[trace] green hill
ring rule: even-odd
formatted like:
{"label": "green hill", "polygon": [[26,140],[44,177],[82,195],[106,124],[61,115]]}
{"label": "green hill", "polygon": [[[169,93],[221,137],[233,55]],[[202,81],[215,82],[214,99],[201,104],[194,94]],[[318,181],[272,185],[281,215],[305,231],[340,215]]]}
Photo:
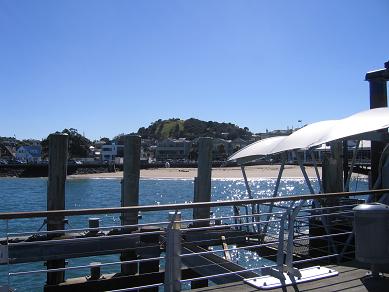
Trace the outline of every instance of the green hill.
{"label": "green hill", "polygon": [[231,123],[222,123],[211,121],[207,122],[192,118],[185,120],[178,119],[158,120],[152,123],[149,127],[145,128],[143,127],[138,130],[138,134],[142,136],[145,139],[155,139],[159,140],[169,138],[185,138],[192,140],[198,137],[208,137],[229,139],[232,140],[236,138],[241,138],[247,140],[252,136],[252,134],[247,127],[241,128]]}

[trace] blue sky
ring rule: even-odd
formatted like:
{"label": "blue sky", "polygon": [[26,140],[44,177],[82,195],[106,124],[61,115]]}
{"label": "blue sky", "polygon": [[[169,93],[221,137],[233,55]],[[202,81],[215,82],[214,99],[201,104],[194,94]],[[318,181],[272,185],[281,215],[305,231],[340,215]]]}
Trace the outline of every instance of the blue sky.
{"label": "blue sky", "polygon": [[389,1],[383,0],[360,1],[356,0],[288,1],[265,0],[249,1],[216,1],[210,0],[182,1],[78,1],[24,1],[0,0],[0,136],[15,136],[19,138],[43,138],[53,131],[74,127],[91,139],[136,131],[158,119],[195,117],[199,119],[234,123],[255,132],[299,126],[298,120],[309,123],[325,119],[341,118],[369,107],[369,89],[364,77],[367,71],[382,68],[384,62],[389,60],[389,31],[387,27]]}

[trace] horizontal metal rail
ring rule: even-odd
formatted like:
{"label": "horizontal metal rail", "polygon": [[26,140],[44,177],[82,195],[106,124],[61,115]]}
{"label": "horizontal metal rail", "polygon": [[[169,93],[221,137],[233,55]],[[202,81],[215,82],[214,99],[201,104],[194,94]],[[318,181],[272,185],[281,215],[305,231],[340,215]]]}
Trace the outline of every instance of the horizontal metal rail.
{"label": "horizontal metal rail", "polygon": [[[135,227],[157,226],[166,226],[171,222],[155,222],[151,223],[146,223],[134,225],[124,225],[104,226],[92,228],[64,229],[57,230],[47,231],[15,232],[8,233],[8,236],[24,236],[31,235],[67,233],[72,233],[94,231],[109,231],[113,229],[123,229]],[[274,212],[270,213],[266,213],[245,215],[224,217],[216,217],[204,219],[198,219],[182,220],[178,223],[183,223],[222,220],[228,220],[251,217],[260,217],[268,215],[280,215],[284,212]],[[281,220],[270,220],[266,221],[260,221],[236,224],[222,225],[215,225],[207,227],[202,227],[182,229],[183,232],[194,231],[199,231],[213,229],[220,229],[237,226],[254,225],[258,225],[262,224],[275,222],[279,222]],[[351,211],[342,211],[334,213],[327,213],[311,215],[301,216],[297,216],[296,219],[315,218],[315,217],[330,216],[346,214],[351,214],[354,212],[350,210]],[[313,212],[317,213],[317,211],[343,208],[350,207],[354,207],[358,205],[341,205],[339,206],[326,207],[311,209],[303,209],[299,212]],[[164,231],[156,231],[152,232],[148,232],[147,234],[154,234],[161,233]],[[132,233],[132,235],[139,235],[145,233]]]}
{"label": "horizontal metal rail", "polygon": [[232,201],[233,200],[226,201],[204,202],[177,204],[151,205],[110,208],[75,209],[71,210],[42,211],[26,212],[8,212],[0,213],[0,220],[18,219],[25,218],[37,218],[57,215],[60,216],[74,216],[81,215],[102,214],[123,213],[127,212],[146,211],[178,210],[189,209],[204,207],[209,207],[232,206],[238,204],[254,204],[273,203],[287,201],[293,201],[317,199],[317,200],[331,198],[350,196],[357,196],[371,194],[376,194],[389,193],[389,189],[381,189],[379,190],[371,190],[352,192],[344,192],[308,195],[299,195],[276,197],[256,199],[247,199]]}
{"label": "horizontal metal rail", "polygon": [[[7,234],[10,236],[19,236],[38,235],[42,235],[64,233],[72,233],[92,231],[109,231],[115,229],[137,228],[149,226],[166,226],[171,223],[167,221],[165,222],[141,223],[134,225],[124,225],[102,226],[90,228],[62,229],[54,230],[50,231],[44,230],[39,231],[21,232],[11,232]],[[279,215],[284,212],[271,212],[273,213],[268,213],[254,214],[234,216],[224,217],[215,217],[203,219],[188,219],[179,221],[179,223],[206,222],[218,220],[230,220],[242,218],[261,217],[267,215]],[[272,221],[262,221],[260,222],[255,222],[255,224],[267,223]],[[202,228],[190,228],[191,231],[200,230]],[[224,225],[214,225],[217,226],[222,226],[227,227]],[[146,234],[152,234],[150,231]],[[143,233],[136,233],[139,234],[145,234]]]}
{"label": "horizontal metal rail", "polygon": [[73,270],[85,269],[89,269],[93,266],[94,267],[103,267],[119,265],[123,264],[136,263],[140,263],[164,259],[164,257],[156,257],[154,258],[149,258],[137,260],[123,261],[112,262],[108,263],[103,263],[90,265],[84,265],[68,267],[63,268],[47,269],[43,269],[30,271],[14,272],[10,272],[9,275],[11,276],[15,276],[24,275],[45,273],[52,272],[59,272]]}
{"label": "horizontal metal rail", "polygon": [[[281,247],[281,251],[273,255],[272,250],[277,251],[277,245],[281,242],[290,242],[297,248],[301,248],[297,253],[292,255],[292,264],[305,264],[310,262],[342,257],[354,253],[347,248],[354,246],[349,242],[340,242],[334,239],[341,236],[351,237],[353,231],[349,230],[348,225],[354,211],[350,209],[357,205],[347,202],[343,205],[331,206],[310,209],[307,204],[291,218],[291,211],[296,207],[291,207],[286,210],[277,212],[216,217],[203,219],[192,219],[155,222],[131,225],[108,226],[92,228],[83,228],[62,230],[12,233],[7,233],[7,245],[11,248],[19,245],[34,246],[41,244],[41,240],[27,242],[23,241],[16,243],[8,241],[11,236],[87,232],[105,231],[135,227],[156,226],[167,227],[159,231],[123,233],[101,235],[108,238],[136,238],[149,235],[163,235],[157,245],[148,245],[144,247],[140,245],[128,247],[122,250],[138,250],[158,247],[163,248],[167,246],[165,238],[173,224],[177,223],[181,224],[195,222],[214,222],[218,220],[229,220],[232,224],[224,225],[211,224],[210,226],[180,229],[180,236],[185,235],[183,242],[204,246],[208,246],[206,241],[217,242],[218,231],[228,230],[233,231],[227,240],[236,239],[230,242],[240,242],[240,238],[248,238],[243,246],[225,246],[221,249],[207,250],[179,254],[179,258],[186,259],[193,257],[220,255],[220,259],[223,259],[222,254],[244,251],[259,252],[259,258],[267,258],[261,254],[263,248],[267,251],[267,255],[273,258],[281,253],[287,258],[287,250]],[[38,218],[56,215],[69,216],[134,212],[138,211],[147,212],[169,210],[177,210],[192,209],[202,207],[212,207],[231,206],[247,204],[262,204],[284,202],[314,200],[372,194],[389,193],[389,189],[309,195],[289,196],[270,198],[195,203],[187,204],[171,204],[151,206],[137,206],[129,207],[50,211],[0,213],[0,220],[8,221],[13,219]],[[84,269],[88,269],[92,267],[105,267],[156,261],[163,261],[166,257],[159,257],[155,257],[105,263],[82,265],[52,269],[41,269],[26,271],[8,272],[9,277]],[[344,228],[332,227],[331,232],[319,235],[308,234],[308,228],[312,226],[322,228],[322,223],[314,220],[307,220],[314,218],[325,218],[333,216],[346,219],[341,222],[346,222]],[[237,275],[243,279],[245,277],[239,275],[247,272],[277,267],[277,265],[261,265],[261,267],[250,268],[237,271],[231,270],[217,274],[202,276],[183,280],[179,282],[206,280],[233,275]],[[259,238],[262,234],[253,232],[237,230],[237,227],[276,223],[274,228],[266,236],[265,240]],[[195,233],[199,231],[215,231],[215,239],[192,240],[188,239],[190,231]],[[164,283],[159,283],[150,285],[121,289],[113,291],[130,291],[158,287]],[[330,240],[332,244],[344,246],[343,252],[335,250],[329,251]],[[50,244],[71,242],[75,239],[51,239]],[[188,268],[195,269],[215,265],[223,265],[217,262],[211,263],[207,265],[194,265]],[[258,221],[262,216],[273,215],[272,220]],[[233,219],[253,218],[251,222],[243,220],[233,223]],[[80,242],[86,242],[95,236],[76,239]],[[305,247],[309,248],[309,251],[319,251],[315,254],[307,253]],[[319,244],[311,247],[310,242],[317,240]],[[278,234],[286,235],[281,239],[277,239]],[[277,223],[283,223],[285,219],[285,225]],[[321,251],[326,252],[326,256]],[[315,257],[310,255],[320,255]],[[291,234],[290,230],[294,230]]]}

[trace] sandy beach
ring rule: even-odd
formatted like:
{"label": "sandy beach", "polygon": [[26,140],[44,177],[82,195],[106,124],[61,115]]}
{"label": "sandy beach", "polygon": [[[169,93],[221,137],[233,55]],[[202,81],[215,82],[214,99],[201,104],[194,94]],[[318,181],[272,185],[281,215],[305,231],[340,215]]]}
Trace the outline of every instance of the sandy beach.
{"label": "sandy beach", "polygon": [[[140,175],[141,178],[148,179],[193,179],[197,174],[197,168],[157,168],[155,169],[142,169]],[[278,174],[280,166],[278,165],[262,165],[258,166],[252,166],[246,167],[246,174],[249,179],[268,178],[276,178]],[[239,179],[243,178],[241,170],[239,167],[221,167],[212,169],[212,178],[219,179],[227,178],[231,179],[235,178]],[[123,172],[119,171],[114,173],[103,173],[89,174],[71,175],[67,178],[74,179],[97,178],[123,178]],[[286,165],[283,174],[283,178],[302,178],[303,176],[299,167],[294,165]],[[316,177],[315,171],[313,167],[306,167],[306,170],[309,177]],[[321,170],[319,167],[319,173]]]}

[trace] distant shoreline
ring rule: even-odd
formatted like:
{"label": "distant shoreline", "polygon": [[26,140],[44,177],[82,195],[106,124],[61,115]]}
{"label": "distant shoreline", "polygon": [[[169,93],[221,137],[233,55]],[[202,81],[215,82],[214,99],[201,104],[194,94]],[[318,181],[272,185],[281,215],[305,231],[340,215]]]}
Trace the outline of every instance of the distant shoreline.
{"label": "distant shoreline", "polygon": [[[192,179],[197,176],[197,168],[156,168],[152,169],[142,169],[140,172],[140,179]],[[259,166],[250,166],[246,167],[246,172],[248,179],[277,178],[280,166],[278,165],[261,165]],[[240,167],[218,167],[212,169],[212,179],[242,179],[243,177]],[[119,172],[109,173],[81,174],[77,175],[69,175],[67,179],[106,178],[123,178],[123,171],[117,171]],[[304,178],[299,167],[294,165],[286,165],[283,174],[283,178]],[[314,168],[309,166],[310,167],[305,167],[309,177],[315,178],[316,176]],[[320,168],[318,172],[322,172]]]}
{"label": "distant shoreline", "polygon": [[[174,168],[158,168],[140,169],[140,179],[180,179],[191,180],[197,176],[197,168],[181,168],[178,167]],[[274,179],[278,176],[280,165],[256,165],[254,166],[248,166],[245,168],[248,179]],[[109,172],[100,170],[100,172],[90,173],[80,173],[68,175],[67,179],[73,180],[80,179],[121,179],[123,176],[123,171]],[[243,176],[240,167],[214,167],[212,170],[212,179],[243,179]],[[283,172],[282,178],[300,179],[304,178],[298,165],[286,165]],[[310,166],[306,166],[305,169],[309,178],[316,178],[316,173],[314,167]],[[3,174],[0,178],[18,178],[18,175],[9,175]],[[319,173],[321,176],[321,167],[318,167]],[[364,174],[358,177],[367,178]],[[44,176],[34,176],[36,177],[40,177],[44,178]],[[352,174],[355,177],[359,174]]]}

